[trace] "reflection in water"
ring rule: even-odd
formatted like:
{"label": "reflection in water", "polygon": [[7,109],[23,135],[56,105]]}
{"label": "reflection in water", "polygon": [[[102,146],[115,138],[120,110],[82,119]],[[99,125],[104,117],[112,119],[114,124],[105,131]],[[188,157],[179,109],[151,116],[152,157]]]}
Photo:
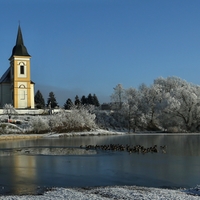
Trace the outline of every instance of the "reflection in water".
{"label": "reflection in water", "polygon": [[36,170],[36,166],[35,157],[28,156],[25,160],[24,157],[20,156],[17,156],[13,157],[13,165],[14,165],[12,169],[13,170],[12,177],[13,184],[15,185],[13,193],[19,194],[23,192],[25,192],[20,190],[25,190],[24,186],[24,182],[28,182],[29,184],[29,190],[35,190],[36,186],[36,185],[33,184],[36,183],[37,175]]}
{"label": "reflection in water", "polygon": [[[0,151],[8,153],[0,155],[0,193],[7,193],[20,194],[35,193],[37,188],[46,186],[49,187],[72,187],[95,186],[118,185],[137,185],[157,187],[194,187],[199,184],[200,176],[200,135],[156,135],[132,134],[134,135],[78,137],[73,137],[58,139],[48,139],[5,141],[0,141]],[[165,155],[161,151],[157,153],[139,154],[135,153],[130,154],[126,152],[114,151],[104,151],[98,150],[96,154],[87,155],[84,153],[81,155],[71,155],[61,154],[41,155],[41,152],[55,151],[60,152],[61,149],[77,149],[82,145],[100,145],[103,144],[141,145],[148,147],[156,145],[160,146],[166,145],[167,147]],[[18,155],[20,154],[10,154],[7,152],[13,152],[20,148],[38,153]]]}

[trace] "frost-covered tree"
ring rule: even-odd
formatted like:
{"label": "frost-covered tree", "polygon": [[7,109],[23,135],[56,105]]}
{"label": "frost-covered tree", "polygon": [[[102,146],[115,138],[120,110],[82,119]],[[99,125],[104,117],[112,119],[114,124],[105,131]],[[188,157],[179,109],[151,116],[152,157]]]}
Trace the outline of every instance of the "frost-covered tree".
{"label": "frost-covered tree", "polygon": [[114,89],[113,87],[114,91],[113,94],[111,96],[111,100],[114,104],[114,108],[118,110],[121,110],[124,96],[124,93],[125,91],[122,85],[123,84],[118,84]]}
{"label": "frost-covered tree", "polygon": [[140,96],[139,91],[134,88],[130,88],[126,90],[125,89],[125,94],[124,101],[123,105],[122,110],[128,122],[128,129],[130,133],[131,128],[135,133],[136,128],[140,127],[142,123],[142,114],[140,108]]}
{"label": "frost-covered tree", "polygon": [[39,108],[44,108],[45,106],[45,101],[41,92],[40,91],[39,89],[36,93],[34,98],[35,102],[36,108],[41,109]]}
{"label": "frost-covered tree", "polygon": [[177,77],[169,77],[165,79],[163,78],[159,78],[154,81],[154,85],[155,84],[159,85],[162,90],[163,96],[162,107],[161,112],[162,110],[162,119],[160,115],[160,122],[162,121],[162,125],[166,127],[166,121],[162,120],[165,119],[165,118],[170,119],[167,124],[169,128],[171,126],[176,126],[178,130],[192,131],[199,130],[200,118],[199,112],[200,108],[200,87],[187,82]]}
{"label": "frost-covered tree", "polygon": [[49,96],[47,100],[47,106],[53,108],[57,107],[58,105],[57,101],[56,100],[55,96],[53,92],[51,92],[50,91]]}
{"label": "frost-covered tree", "polygon": [[149,87],[145,86],[147,85],[142,84],[139,88],[140,96],[141,94],[140,105],[141,106],[140,108],[145,117],[147,126],[150,130],[154,130],[158,129],[158,118],[160,110],[160,105],[162,101],[162,92],[159,86],[160,85],[153,85]]}

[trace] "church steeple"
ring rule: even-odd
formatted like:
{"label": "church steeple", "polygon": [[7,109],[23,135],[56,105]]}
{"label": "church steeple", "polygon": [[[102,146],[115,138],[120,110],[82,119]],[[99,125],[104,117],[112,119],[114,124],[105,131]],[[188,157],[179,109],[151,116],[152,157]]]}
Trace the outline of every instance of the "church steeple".
{"label": "church steeple", "polygon": [[25,46],[24,45],[22,33],[20,25],[18,27],[18,31],[17,35],[16,44],[13,48],[11,58],[10,56],[10,60],[13,56],[30,56],[28,53],[28,52]]}
{"label": "church steeple", "polygon": [[23,38],[20,25],[19,24],[17,37],[16,41],[16,45],[24,45],[23,40]]}

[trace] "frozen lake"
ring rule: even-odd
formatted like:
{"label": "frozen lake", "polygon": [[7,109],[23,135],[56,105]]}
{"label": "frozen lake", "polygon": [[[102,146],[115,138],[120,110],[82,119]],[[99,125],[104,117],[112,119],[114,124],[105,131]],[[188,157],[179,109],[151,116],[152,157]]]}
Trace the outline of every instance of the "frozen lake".
{"label": "frozen lake", "polygon": [[[109,136],[85,136],[61,138],[54,138],[31,140],[0,141],[0,194],[36,194],[41,188],[48,187],[76,187],[99,186],[132,185],[166,188],[194,187],[200,183],[200,135],[196,134],[189,135],[177,134],[179,135],[169,134],[131,134],[131,135]],[[129,153],[125,151],[106,151],[98,150],[89,152],[79,146],[92,145],[104,145],[106,144],[141,145],[145,147],[158,146],[159,153],[148,153],[144,154],[140,153]],[[159,147],[167,144],[167,147],[164,153]]]}

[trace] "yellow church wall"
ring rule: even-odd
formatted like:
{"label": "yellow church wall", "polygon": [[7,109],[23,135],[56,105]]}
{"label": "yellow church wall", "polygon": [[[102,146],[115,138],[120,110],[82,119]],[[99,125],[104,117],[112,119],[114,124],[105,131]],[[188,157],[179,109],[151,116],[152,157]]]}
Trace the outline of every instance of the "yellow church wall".
{"label": "yellow church wall", "polygon": [[[30,57],[14,56],[14,61],[13,65],[14,71],[13,71],[14,93],[14,107],[17,108],[32,107],[31,104],[33,97],[31,94],[31,90],[30,69]],[[24,74],[20,74],[20,63],[23,63],[24,69]],[[24,100],[19,99],[21,98],[20,96],[20,94],[21,96],[23,92],[25,93],[26,97]]]}

